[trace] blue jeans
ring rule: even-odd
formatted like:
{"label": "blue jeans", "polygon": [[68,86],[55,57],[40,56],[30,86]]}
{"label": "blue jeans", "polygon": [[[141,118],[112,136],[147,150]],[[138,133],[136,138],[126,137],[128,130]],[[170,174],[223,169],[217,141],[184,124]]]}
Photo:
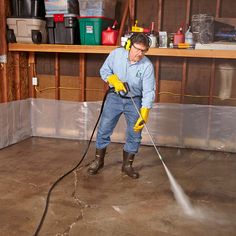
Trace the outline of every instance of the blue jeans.
{"label": "blue jeans", "polygon": [[[101,149],[105,148],[109,144],[111,140],[110,138],[117,123],[121,115],[124,114],[127,125],[126,132],[126,141],[124,147],[124,151],[134,154],[137,153],[141,142],[141,132],[133,132],[133,128],[139,116],[130,98],[122,98],[117,94],[113,93],[109,93],[106,99],[101,118],[98,129],[96,141],[96,148]],[[142,108],[141,107],[141,97],[134,97],[133,99],[138,109]]]}

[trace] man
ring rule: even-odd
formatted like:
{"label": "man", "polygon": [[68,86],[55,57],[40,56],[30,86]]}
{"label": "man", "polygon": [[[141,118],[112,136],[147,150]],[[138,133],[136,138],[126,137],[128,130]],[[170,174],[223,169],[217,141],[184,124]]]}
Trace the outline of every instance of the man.
{"label": "man", "polygon": [[[155,96],[155,84],[154,69],[152,63],[145,55],[149,48],[150,42],[149,38],[144,33],[134,33],[128,41],[125,48],[117,48],[110,53],[100,70],[100,73],[103,80],[109,84],[110,92],[107,97],[102,114],[98,129],[96,143],[96,151],[95,160],[90,165],[87,172],[92,175],[97,174],[100,169],[104,167],[104,159],[106,151],[106,148],[110,142],[110,137],[121,115],[124,114],[127,123],[126,134],[126,141],[123,150],[123,157],[122,172],[131,177],[132,178],[138,178],[140,174],[133,169],[132,165],[135,155],[138,151],[141,141],[141,132],[148,119],[149,110],[151,109]],[[130,97],[131,95],[137,107],[140,111],[141,117],[139,115]],[[127,92],[127,88],[124,83],[128,84],[130,91],[127,96],[123,94]]]}

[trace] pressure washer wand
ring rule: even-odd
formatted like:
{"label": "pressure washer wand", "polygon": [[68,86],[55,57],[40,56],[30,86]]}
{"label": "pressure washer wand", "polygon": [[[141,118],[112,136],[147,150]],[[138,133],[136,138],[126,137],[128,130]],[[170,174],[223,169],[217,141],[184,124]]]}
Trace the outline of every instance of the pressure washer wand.
{"label": "pressure washer wand", "polygon": [[[148,128],[145,122],[143,121],[144,126],[148,134],[151,141],[158,156],[162,162],[163,164],[163,159],[154,142],[153,137],[152,137]],[[130,97],[133,104],[136,110],[140,117],[142,117],[140,112],[135,103],[133,98],[131,97]]]}
{"label": "pressure washer wand", "polygon": [[[165,165],[162,157],[155,144],[153,139],[147,126],[145,122],[144,121],[143,119],[143,123],[146,130],[152,143],[157,154],[162,163]],[[142,116],[137,106],[134,101],[133,96],[133,95],[130,91],[130,90],[129,86],[127,82],[124,83],[124,84],[127,91],[126,94],[128,94],[129,92],[131,100],[136,110],[140,117],[142,117]]]}

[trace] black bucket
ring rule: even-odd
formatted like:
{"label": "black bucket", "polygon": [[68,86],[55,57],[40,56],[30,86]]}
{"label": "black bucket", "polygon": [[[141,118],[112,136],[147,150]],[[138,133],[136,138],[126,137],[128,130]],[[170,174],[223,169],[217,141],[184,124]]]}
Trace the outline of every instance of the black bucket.
{"label": "black bucket", "polygon": [[11,0],[12,17],[22,17],[26,18],[35,17],[44,18],[45,16],[45,9],[44,0]]}

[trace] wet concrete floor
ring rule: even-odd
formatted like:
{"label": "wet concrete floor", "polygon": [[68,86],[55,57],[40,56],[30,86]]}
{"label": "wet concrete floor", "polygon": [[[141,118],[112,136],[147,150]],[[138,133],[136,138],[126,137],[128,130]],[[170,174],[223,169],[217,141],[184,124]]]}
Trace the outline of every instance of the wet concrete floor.
{"label": "wet concrete floor", "polygon": [[[93,142],[87,156],[81,166],[61,181],[52,192],[46,217],[38,235],[47,236],[51,235],[60,236],[155,236],[161,235],[202,236],[232,236],[236,234],[236,154],[221,152],[215,152],[186,149],[167,148],[161,147],[159,150],[168,168],[189,199],[196,215],[189,217],[183,210],[178,204],[171,190],[169,181],[165,171],[152,146],[141,146],[133,166],[140,172],[140,178],[135,180],[121,174],[122,154],[122,144],[111,144],[108,149],[104,168],[97,176],[88,176],[87,171],[87,166],[93,158],[94,152],[94,144]],[[58,178],[78,164],[88,142],[57,139],[39,138],[34,137],[0,150],[0,236],[33,236],[42,216],[45,205],[48,190]]]}

